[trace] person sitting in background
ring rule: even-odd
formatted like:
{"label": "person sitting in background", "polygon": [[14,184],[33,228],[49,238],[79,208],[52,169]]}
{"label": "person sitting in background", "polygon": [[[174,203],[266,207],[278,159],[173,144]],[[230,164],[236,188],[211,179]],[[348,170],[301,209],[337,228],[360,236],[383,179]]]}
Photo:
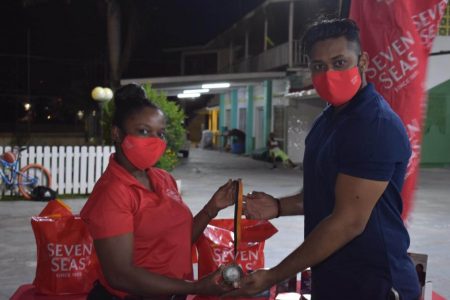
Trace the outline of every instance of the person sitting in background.
{"label": "person sitting in background", "polygon": [[147,99],[144,90],[138,85],[130,84],[118,89],[114,96],[115,106],[111,134],[117,152],[111,155],[107,169],[96,184],[91,195],[80,213],[94,240],[94,246],[100,262],[100,277],[86,299],[183,299],[187,294],[219,295],[233,288],[220,283],[220,270],[198,281],[193,281],[192,258],[192,246],[209,222],[222,209],[232,205],[235,186],[231,180],[217,190],[211,199],[194,218],[190,210],[182,200],[173,177],[166,171],[153,167],[165,152],[166,144],[164,137],[165,119],[163,112]]}
{"label": "person sitting in background", "polygon": [[284,165],[294,168],[296,167],[296,164],[295,164],[290,160],[288,156],[284,151],[280,149],[279,144],[279,142],[275,139],[275,135],[272,131],[269,135],[269,139],[267,143],[267,146],[269,150],[269,154],[273,164],[272,168],[276,168],[276,161],[278,158],[282,161]]}

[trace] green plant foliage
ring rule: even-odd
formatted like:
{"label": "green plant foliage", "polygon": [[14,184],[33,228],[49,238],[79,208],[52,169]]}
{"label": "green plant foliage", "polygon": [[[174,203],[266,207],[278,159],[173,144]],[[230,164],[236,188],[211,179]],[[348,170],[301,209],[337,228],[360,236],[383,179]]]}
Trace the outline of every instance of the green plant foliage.
{"label": "green plant foliage", "polygon": [[163,111],[166,117],[166,138],[168,145],[168,149],[170,149],[176,153],[180,150],[184,142],[185,136],[185,130],[183,126],[185,115],[178,105],[174,102],[169,101],[164,93],[159,92],[151,88],[151,86],[147,84],[144,87],[148,99],[157,106]]}
{"label": "green plant foliage", "polygon": [[[148,99],[162,110],[166,118],[166,128],[165,133],[167,144],[167,149],[165,153],[156,166],[171,172],[178,163],[178,158],[177,153],[181,148],[185,140],[186,133],[183,125],[185,117],[184,113],[177,104],[168,100],[165,94],[152,89],[150,85],[143,85]],[[106,144],[112,144],[111,137],[111,125],[114,112],[114,101],[110,101],[103,105],[103,124],[102,122],[104,138]]]}
{"label": "green plant foliage", "polygon": [[104,139],[106,145],[112,145],[111,132],[111,127],[115,106],[114,107],[114,102],[115,101],[111,100],[102,105],[103,114],[102,118],[101,125],[103,129],[103,141]]}
{"label": "green plant foliage", "polygon": [[165,153],[158,162],[157,165],[157,167],[163,169],[167,171],[170,171],[174,169],[177,164],[179,160],[176,153],[172,150],[169,148],[168,148]]}

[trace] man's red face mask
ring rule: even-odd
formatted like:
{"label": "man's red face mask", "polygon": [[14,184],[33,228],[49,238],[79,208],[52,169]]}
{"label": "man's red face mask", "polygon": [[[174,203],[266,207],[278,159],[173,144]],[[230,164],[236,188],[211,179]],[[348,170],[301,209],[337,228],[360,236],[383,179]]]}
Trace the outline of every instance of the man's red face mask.
{"label": "man's red face mask", "polygon": [[337,71],[331,70],[317,74],[312,77],[313,84],[319,96],[334,106],[340,106],[350,101],[355,95],[359,89],[362,81],[358,66],[342,71]]}

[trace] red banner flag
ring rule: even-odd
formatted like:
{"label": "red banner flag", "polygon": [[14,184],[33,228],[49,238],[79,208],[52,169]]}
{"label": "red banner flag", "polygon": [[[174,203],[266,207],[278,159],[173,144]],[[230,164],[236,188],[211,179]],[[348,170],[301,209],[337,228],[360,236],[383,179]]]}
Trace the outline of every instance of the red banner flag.
{"label": "red banner flag", "polygon": [[370,65],[366,74],[369,82],[374,83],[378,91],[382,94],[402,120],[407,130],[413,152],[409,162],[404,186],[402,192],[403,202],[403,212],[402,217],[405,221],[412,209],[413,197],[419,168],[423,122],[426,104],[426,92],[424,87],[429,53],[434,39],[438,31],[438,27],[447,5],[447,0],[432,0],[422,1],[400,0],[353,0],[351,5],[350,18],[356,21],[361,31],[361,41],[363,50],[368,52],[370,57]]}

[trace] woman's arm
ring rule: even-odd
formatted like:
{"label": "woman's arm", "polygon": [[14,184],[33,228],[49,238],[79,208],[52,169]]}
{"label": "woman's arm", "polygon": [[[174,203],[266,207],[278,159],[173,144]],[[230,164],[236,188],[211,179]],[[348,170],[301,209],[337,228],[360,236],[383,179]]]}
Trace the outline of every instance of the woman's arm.
{"label": "woman's arm", "polygon": [[133,263],[133,233],[128,233],[123,235],[102,239],[94,240],[94,244],[104,276],[110,286],[115,289],[127,292],[128,294],[150,297],[156,295],[172,295],[176,294],[181,295],[190,294],[219,295],[232,288],[218,284],[220,273],[216,272],[200,281],[190,281],[166,277],[136,266]]}
{"label": "woman's arm", "polygon": [[212,219],[217,216],[218,212],[223,209],[234,204],[236,199],[235,198],[237,185],[237,181],[229,180],[226,184],[222,186],[217,190],[213,196],[204,207],[194,218],[193,226],[192,243],[195,243],[210,221]]}
{"label": "woman's arm", "polygon": [[219,210],[215,208],[210,205],[211,201],[209,201],[203,208],[194,218],[193,224],[192,243],[195,243],[204,230],[208,224],[213,218],[217,216]]}

